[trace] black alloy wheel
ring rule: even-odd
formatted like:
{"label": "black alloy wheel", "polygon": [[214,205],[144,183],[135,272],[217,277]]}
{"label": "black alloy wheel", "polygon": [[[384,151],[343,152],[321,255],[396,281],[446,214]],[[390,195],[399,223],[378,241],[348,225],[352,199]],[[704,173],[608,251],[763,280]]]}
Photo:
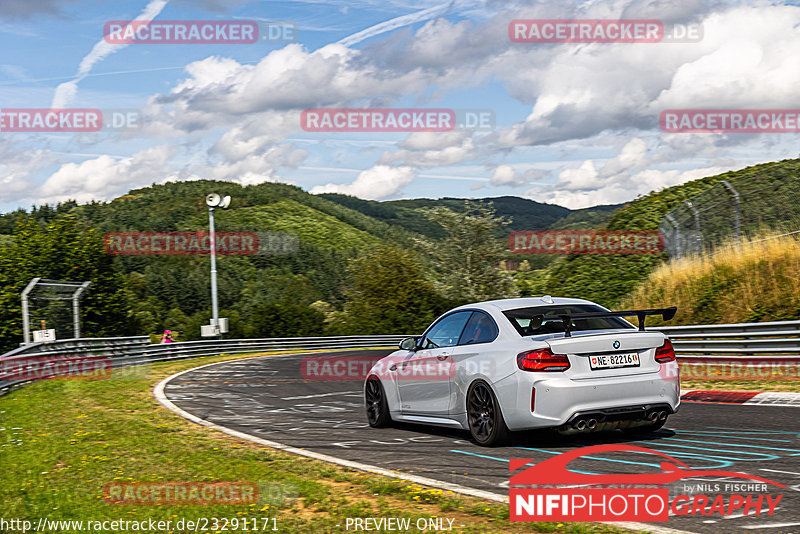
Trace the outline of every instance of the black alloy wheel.
{"label": "black alloy wheel", "polygon": [[467,395],[467,416],[469,428],[472,437],[479,445],[486,446],[499,445],[506,440],[508,433],[499,405],[491,389],[485,382],[477,381],[470,388]]}
{"label": "black alloy wheel", "polygon": [[389,426],[391,419],[384,390],[380,381],[377,377],[373,376],[367,379],[365,386],[365,398],[366,410],[368,422],[371,427],[379,428]]}

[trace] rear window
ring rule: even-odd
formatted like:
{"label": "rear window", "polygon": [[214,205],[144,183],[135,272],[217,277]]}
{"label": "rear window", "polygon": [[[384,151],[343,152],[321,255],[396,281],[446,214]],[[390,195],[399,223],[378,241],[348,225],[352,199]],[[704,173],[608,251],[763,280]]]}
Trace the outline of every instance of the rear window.
{"label": "rear window", "polygon": [[[509,310],[503,312],[521,336],[531,336],[555,333],[564,333],[563,323],[559,315],[568,314],[577,314],[593,312],[605,312],[604,308],[594,305],[575,304],[577,305],[545,306],[532,307]],[[603,318],[577,319],[572,321],[571,328],[573,332],[578,331],[616,329],[627,329],[636,327],[621,318],[607,317]]]}
{"label": "rear window", "polygon": [[459,345],[475,344],[491,342],[498,336],[498,330],[493,320],[485,313],[475,311],[467,324],[459,340]]}

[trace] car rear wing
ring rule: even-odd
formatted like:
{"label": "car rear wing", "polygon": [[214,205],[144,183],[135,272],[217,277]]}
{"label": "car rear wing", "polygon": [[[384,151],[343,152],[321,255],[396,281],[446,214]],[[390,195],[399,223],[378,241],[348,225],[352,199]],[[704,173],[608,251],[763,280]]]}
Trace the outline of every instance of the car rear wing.
{"label": "car rear wing", "polygon": [[668,308],[616,311],[579,313],[575,314],[560,314],[559,317],[563,322],[565,337],[571,337],[571,322],[575,319],[583,319],[613,317],[629,317],[636,316],[638,320],[639,331],[645,331],[645,318],[650,315],[661,315],[663,320],[667,321],[673,318],[678,308],[673,306]]}

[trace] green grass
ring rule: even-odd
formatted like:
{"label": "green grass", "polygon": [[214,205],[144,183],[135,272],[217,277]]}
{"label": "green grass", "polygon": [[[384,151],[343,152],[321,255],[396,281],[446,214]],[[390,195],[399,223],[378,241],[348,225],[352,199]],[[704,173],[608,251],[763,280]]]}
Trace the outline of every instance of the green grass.
{"label": "green grass", "polygon": [[[679,311],[669,325],[757,322],[800,319],[800,238],[794,236],[766,239],[773,234],[766,230],[760,241],[748,242],[731,241],[705,256],[691,256],[664,263],[652,272],[623,303],[621,307],[656,307],[675,304]],[[660,322],[656,319],[648,323],[656,326]]]}
{"label": "green grass", "polygon": [[[3,519],[18,518],[37,522],[40,516],[55,520],[196,520],[202,518],[256,518],[275,517],[280,531],[301,533],[344,532],[346,517],[406,517],[411,519],[439,517],[455,519],[456,532],[564,532],[574,534],[616,533],[622,530],[606,525],[579,523],[556,524],[552,523],[517,524],[508,522],[508,505],[483,501],[382,476],[347,469],[238,440],[208,428],[192,424],[156,404],[151,391],[157,381],[176,372],[210,362],[236,359],[242,356],[219,356],[141,367],[118,373],[105,380],[50,380],[29,385],[0,398],[0,498]],[[144,506],[108,504],[103,497],[103,485],[123,481],[250,481],[266,489],[270,497],[249,505]]]}

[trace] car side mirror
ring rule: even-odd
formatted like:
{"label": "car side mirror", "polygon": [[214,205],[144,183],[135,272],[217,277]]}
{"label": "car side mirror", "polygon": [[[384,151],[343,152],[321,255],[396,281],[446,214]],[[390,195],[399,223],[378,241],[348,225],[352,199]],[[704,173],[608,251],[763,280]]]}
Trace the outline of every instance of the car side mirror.
{"label": "car side mirror", "polygon": [[412,351],[416,350],[416,346],[417,338],[413,337],[409,337],[404,339],[400,342],[399,347],[402,350]]}

